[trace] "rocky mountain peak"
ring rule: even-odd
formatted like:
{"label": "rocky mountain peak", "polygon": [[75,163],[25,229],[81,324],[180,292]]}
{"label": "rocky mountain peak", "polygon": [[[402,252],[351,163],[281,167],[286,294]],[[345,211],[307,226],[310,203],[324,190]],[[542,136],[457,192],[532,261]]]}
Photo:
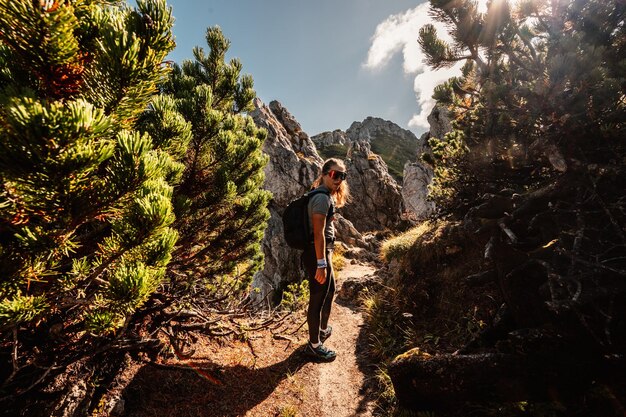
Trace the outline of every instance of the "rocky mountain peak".
{"label": "rocky mountain peak", "polygon": [[323,162],[316,150],[314,144],[294,117],[277,101],[272,101],[268,107],[257,98],[254,103],[255,108],[250,114],[258,127],[265,128],[268,132],[267,138],[263,146],[263,152],[271,158],[265,169],[266,179],[264,188],[272,192],[274,202],[279,207],[286,207],[289,201],[302,194],[309,188],[321,169]]}
{"label": "rocky mountain peak", "polygon": [[369,116],[361,122],[353,122],[346,132],[347,137],[354,141],[362,141],[371,142],[382,135],[392,136],[396,137],[399,141],[403,141],[409,143],[416,143],[418,140],[416,136],[410,131],[402,128],[395,123],[381,118]]}
{"label": "rocky mountain peak", "polygon": [[269,108],[272,113],[279,123],[285,128],[286,132],[290,135],[298,135],[303,132],[300,124],[290,112],[278,101],[274,100],[269,103]]}
{"label": "rocky mountain peak", "polygon": [[365,142],[369,144],[372,152],[380,156],[387,166],[389,173],[396,181],[402,182],[404,164],[408,161],[413,162],[418,158],[418,149],[423,148],[423,143],[410,131],[402,128],[393,122],[376,117],[367,117],[361,122],[354,122],[345,132],[338,130],[331,132],[326,132],[316,135],[311,138],[315,144],[322,158],[335,157],[345,158],[352,143],[359,142]]}
{"label": "rocky mountain peak", "polygon": [[[270,217],[262,244],[265,257],[265,268],[255,274],[252,287],[260,289],[251,295],[257,299],[262,299],[268,294],[301,276],[299,253],[288,247],[284,241],[281,214],[289,202],[307,191],[321,171],[323,159],[333,156],[345,159],[348,172],[348,184],[353,195],[352,203],[340,209],[336,221],[338,240],[346,244],[367,247],[373,245],[360,233],[396,228],[408,209],[417,218],[423,217],[432,211],[432,204],[426,201],[427,186],[432,176],[432,169],[421,164],[417,158],[430,134],[425,135],[422,143],[409,131],[381,118],[369,117],[362,121],[353,123],[347,131],[337,130],[309,137],[295,118],[280,102],[274,100],[267,106],[257,99],[254,103],[256,108],[249,113],[258,127],[265,128],[268,133],[262,149],[270,158],[265,170],[266,177],[264,188],[272,192],[273,198],[269,205]],[[394,178],[398,172],[406,178],[401,188]]]}

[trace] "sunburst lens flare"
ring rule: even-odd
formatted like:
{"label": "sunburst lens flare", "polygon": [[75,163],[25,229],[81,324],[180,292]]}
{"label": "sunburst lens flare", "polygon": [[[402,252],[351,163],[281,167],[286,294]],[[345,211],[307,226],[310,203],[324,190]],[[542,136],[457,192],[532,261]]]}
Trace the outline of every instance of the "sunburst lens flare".
{"label": "sunburst lens flare", "polygon": [[477,3],[477,8],[478,12],[482,13],[486,13],[488,10],[489,4],[494,2],[501,3],[508,3],[508,4],[510,8],[514,8],[520,1],[521,0],[478,0]]}

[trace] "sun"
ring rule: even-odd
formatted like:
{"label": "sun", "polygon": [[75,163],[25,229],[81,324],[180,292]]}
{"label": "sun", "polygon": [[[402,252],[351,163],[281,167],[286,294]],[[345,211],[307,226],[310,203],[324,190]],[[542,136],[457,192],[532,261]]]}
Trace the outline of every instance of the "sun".
{"label": "sun", "polygon": [[487,6],[490,1],[493,2],[500,1],[502,2],[507,1],[511,7],[512,8],[516,6],[519,2],[521,0],[478,0],[477,2],[477,6],[478,12],[482,13],[486,13],[488,8]]}

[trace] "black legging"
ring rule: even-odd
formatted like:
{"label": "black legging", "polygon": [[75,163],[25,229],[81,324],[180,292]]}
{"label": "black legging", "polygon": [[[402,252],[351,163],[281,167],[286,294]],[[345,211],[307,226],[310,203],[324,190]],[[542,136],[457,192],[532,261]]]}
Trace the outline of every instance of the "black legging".
{"label": "black legging", "polygon": [[309,283],[310,293],[309,304],[307,314],[307,320],[309,331],[309,340],[312,342],[319,342],[319,332],[320,328],[327,328],[329,318],[333,299],[335,292],[335,285],[334,272],[332,268],[332,248],[326,248],[326,259],[328,266],[326,270],[326,280],[324,284],[319,284],[315,278],[317,267],[317,259],[314,246],[310,245],[302,254],[302,262],[306,272]]}

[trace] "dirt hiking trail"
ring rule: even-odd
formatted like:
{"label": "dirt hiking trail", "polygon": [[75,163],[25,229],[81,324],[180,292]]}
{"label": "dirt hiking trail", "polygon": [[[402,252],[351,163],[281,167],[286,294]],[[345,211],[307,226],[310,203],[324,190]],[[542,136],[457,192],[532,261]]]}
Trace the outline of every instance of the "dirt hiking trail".
{"label": "dirt hiking trail", "polygon": [[[132,361],[126,370],[118,379],[118,388],[111,391],[110,396],[118,398],[116,411],[105,415],[131,417],[273,417],[372,417],[374,405],[368,388],[371,384],[365,374],[372,374],[371,367],[361,353],[368,340],[362,329],[363,320],[358,301],[341,289],[346,281],[357,281],[377,273],[373,264],[348,262],[337,275],[337,291],[330,319],[334,334],[324,344],[337,352],[336,361],[329,363],[312,363],[301,354],[308,335],[306,324],[294,334],[277,336],[268,330],[252,335],[246,340],[215,341],[199,336],[193,347],[195,351],[192,359],[185,361],[173,357],[157,364]],[[304,319],[304,314],[299,314],[291,329],[296,330]]]}
{"label": "dirt hiking trail", "polygon": [[[341,297],[337,297],[333,306],[330,323],[333,327],[333,336],[325,343],[337,352],[337,359],[332,363],[318,367],[319,375],[319,396],[321,401],[323,416],[335,417],[372,416],[372,406],[362,395],[366,375],[359,369],[358,356],[361,347],[359,337],[363,321],[362,315],[358,310],[356,300],[348,300],[344,304]],[[370,265],[356,264],[348,264],[343,270],[339,272],[337,281],[338,293],[341,293],[342,285],[347,279],[357,279],[375,273],[375,269]]]}

